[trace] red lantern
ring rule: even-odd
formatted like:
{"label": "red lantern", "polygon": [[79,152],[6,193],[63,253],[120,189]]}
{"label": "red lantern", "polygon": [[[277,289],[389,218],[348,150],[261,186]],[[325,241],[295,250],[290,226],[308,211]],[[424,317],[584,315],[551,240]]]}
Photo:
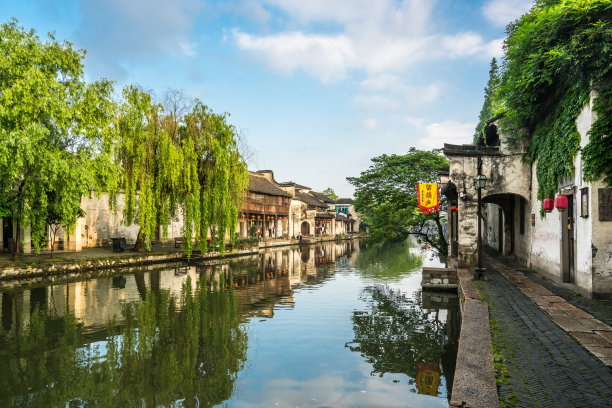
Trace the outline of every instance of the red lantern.
{"label": "red lantern", "polygon": [[545,198],[543,201],[543,210],[546,212],[551,212],[554,206],[553,203],[553,199],[551,198]]}
{"label": "red lantern", "polygon": [[558,211],[563,212],[568,208],[568,200],[567,196],[557,196],[555,200],[555,207],[556,207]]}
{"label": "red lantern", "polygon": [[259,221],[261,218],[261,216],[258,215],[257,218]]}
{"label": "red lantern", "polygon": [[255,216],[253,215],[252,214],[251,219],[255,219]]}

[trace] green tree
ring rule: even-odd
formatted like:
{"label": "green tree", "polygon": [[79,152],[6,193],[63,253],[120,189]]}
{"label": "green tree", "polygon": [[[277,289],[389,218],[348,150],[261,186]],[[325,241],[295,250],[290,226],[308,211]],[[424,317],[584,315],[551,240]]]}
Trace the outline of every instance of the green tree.
{"label": "green tree", "polygon": [[123,93],[124,101],[121,106],[118,123],[121,147],[118,160],[123,170],[122,186],[125,191],[125,220],[128,225],[134,222],[140,226],[139,238],[135,249],[142,249],[140,243],[149,250],[157,228],[167,226],[170,220],[182,216],[184,247],[189,257],[193,248],[193,238],[202,251],[206,251],[208,234],[224,251],[226,233],[233,239],[237,221],[238,211],[244,199],[248,182],[248,172],[246,164],[238,150],[238,137],[235,128],[226,122],[226,115],[217,115],[197,100],[191,111],[181,117],[176,115],[176,109],[166,113],[162,106],[153,102],[149,94],[133,86],[127,86]]}
{"label": "green tree", "polygon": [[330,187],[322,191],[323,194],[335,201],[339,198],[338,197],[334,190]]}
{"label": "green tree", "polygon": [[372,159],[373,164],[358,177],[348,177],[347,181],[356,187],[354,204],[355,208],[369,228],[373,240],[377,242],[395,242],[405,240],[409,234],[413,234],[443,254],[447,253],[447,243],[442,233],[442,222],[439,213],[425,214],[418,211],[417,184],[438,181],[437,170],[448,167],[448,160],[440,154],[440,150],[423,151],[412,148],[406,155],[382,155]]}
{"label": "green tree", "polygon": [[499,70],[496,59],[494,57],[491,62],[491,67],[489,73],[489,79],[487,85],[484,90],[484,101],[479,116],[479,122],[476,127],[474,137],[474,142],[476,143],[479,137],[483,135],[484,128],[487,122],[497,114],[500,113],[502,105],[498,93],[500,81]]}
{"label": "green tree", "polygon": [[31,227],[32,242],[37,252],[46,239],[47,220],[52,220],[67,227],[73,225],[81,214],[80,205],[82,196],[106,189],[116,181],[113,164],[114,148],[114,130],[112,126],[114,106],[110,97],[113,89],[110,81],[102,80],[88,84],[83,79],[83,50],[75,50],[69,42],[59,43],[51,33],[44,43],[33,30],[27,31],[14,19],[0,26],[0,217],[10,217],[17,232],[17,246],[20,240],[20,227]]}
{"label": "green tree", "polygon": [[580,145],[580,135],[576,127],[576,119],[589,100],[593,89],[598,92],[594,102],[598,115],[589,132],[589,142],[582,150],[583,176],[586,180],[593,180],[603,176],[608,184],[612,185],[612,137],[612,117],[611,113],[612,85],[612,2],[605,0],[571,1],[567,0],[541,0],[536,2],[531,10],[507,27],[508,36],[505,42],[505,54],[500,93],[504,98],[505,116],[502,122],[503,129],[516,138],[529,142],[529,158],[533,163],[537,161],[536,172],[538,180],[538,198],[551,197],[556,193],[561,179],[574,173],[574,160]]}

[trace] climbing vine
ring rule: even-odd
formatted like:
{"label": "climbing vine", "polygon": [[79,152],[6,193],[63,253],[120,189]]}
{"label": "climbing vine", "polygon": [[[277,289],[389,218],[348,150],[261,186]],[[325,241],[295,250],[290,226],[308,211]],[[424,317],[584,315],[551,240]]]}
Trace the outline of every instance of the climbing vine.
{"label": "climbing vine", "polygon": [[598,113],[598,118],[588,133],[589,137],[589,142],[582,151],[582,156],[584,163],[583,172],[585,180],[590,181],[598,178],[601,174],[605,174],[605,181],[608,185],[612,185],[612,87],[608,87],[600,90],[594,101],[594,110]]}
{"label": "climbing vine", "polygon": [[589,103],[592,89],[598,91],[594,101],[594,108],[599,114],[589,133],[589,142],[582,152],[585,179],[592,180],[604,176],[607,183],[612,184],[612,122],[610,118],[612,63],[612,2],[608,0],[539,0],[527,14],[508,26],[505,47],[506,54],[499,96],[503,99],[505,114],[502,124],[504,130],[515,139],[527,139],[531,142],[528,155],[531,162],[537,162],[536,169],[539,184],[538,199],[554,196],[562,178],[572,175],[575,171],[573,162],[580,145],[580,137],[575,123],[583,107]]}

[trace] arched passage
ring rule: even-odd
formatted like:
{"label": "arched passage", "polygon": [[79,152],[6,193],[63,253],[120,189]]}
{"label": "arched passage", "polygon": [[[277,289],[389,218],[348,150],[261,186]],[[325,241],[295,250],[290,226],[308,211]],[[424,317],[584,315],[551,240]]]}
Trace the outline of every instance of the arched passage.
{"label": "arched passage", "polygon": [[531,232],[530,216],[527,212],[529,207],[528,202],[522,195],[507,193],[505,194],[493,194],[485,196],[483,199],[485,206],[483,213],[485,222],[485,234],[484,238],[487,245],[504,255],[514,255],[520,258],[527,258],[528,248],[522,248],[527,239],[518,239]]}
{"label": "arched passage", "polygon": [[302,236],[306,236],[310,235],[310,225],[308,222],[304,221],[301,225],[301,234]]}

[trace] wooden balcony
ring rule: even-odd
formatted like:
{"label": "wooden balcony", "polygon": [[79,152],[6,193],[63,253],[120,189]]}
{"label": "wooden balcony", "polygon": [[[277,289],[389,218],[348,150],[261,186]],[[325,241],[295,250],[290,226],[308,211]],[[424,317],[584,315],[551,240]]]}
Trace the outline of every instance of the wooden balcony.
{"label": "wooden balcony", "polygon": [[289,214],[289,205],[280,205],[263,203],[251,202],[247,202],[242,206],[241,212],[246,213],[269,214],[276,214],[285,216]]}

